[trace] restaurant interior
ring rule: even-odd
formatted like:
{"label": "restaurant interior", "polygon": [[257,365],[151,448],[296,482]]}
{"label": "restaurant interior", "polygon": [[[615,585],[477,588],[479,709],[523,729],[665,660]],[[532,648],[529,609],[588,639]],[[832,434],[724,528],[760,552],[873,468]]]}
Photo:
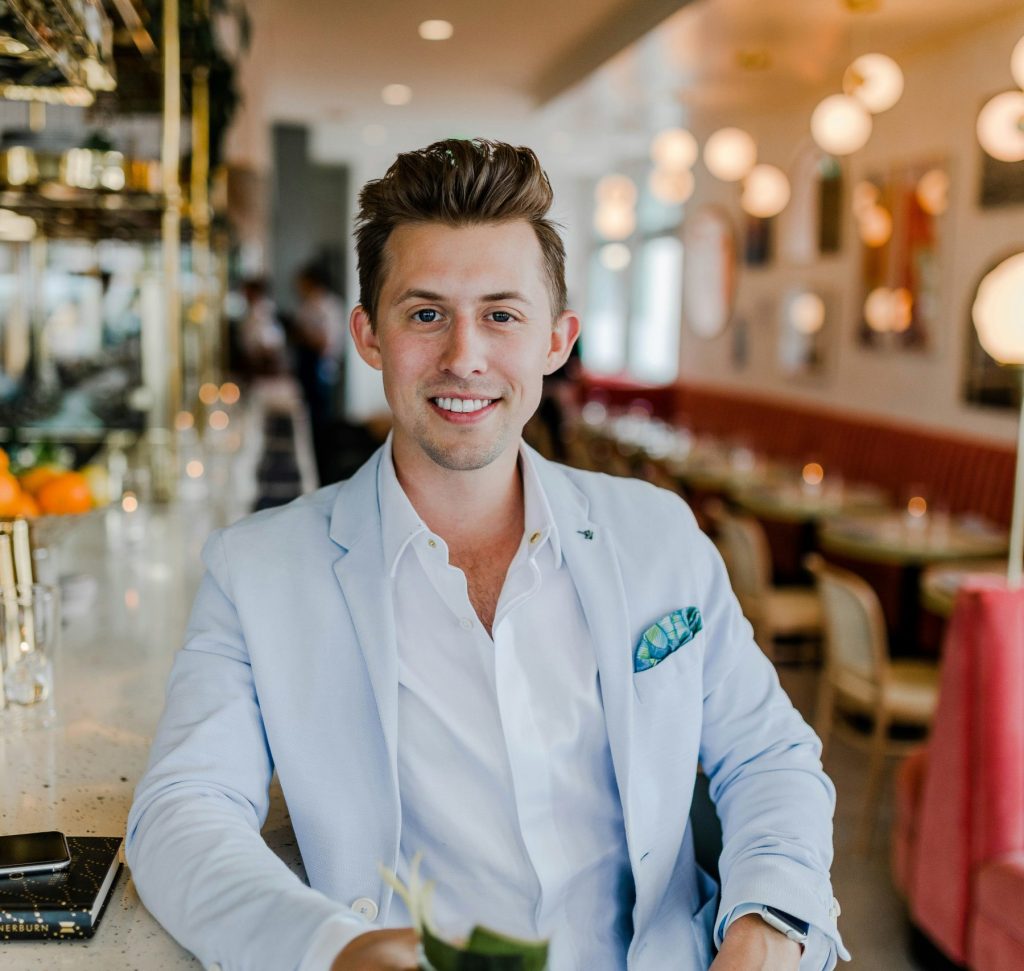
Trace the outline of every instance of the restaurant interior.
{"label": "restaurant interior", "polygon": [[[0,834],[55,830],[78,836],[121,836],[203,568],[198,554],[209,531],[349,476],[386,438],[390,421],[379,375],[354,354],[345,324],[359,290],[351,227],[359,189],[403,152],[449,137],[485,137],[533,147],[549,175],[566,250],[569,299],[583,321],[578,354],[549,381],[525,439],[544,456],[582,469],[643,479],[683,496],[719,549],[744,612],[787,692],[823,741],[823,764],[836,786],[834,886],[853,966],[883,971],[1024,969],[1024,594],[1020,593],[1024,512],[1024,12],[1018,0],[618,0],[341,4],[318,0],[13,0],[0,6],[0,664]],[[0,941],[2,968],[200,968],[146,911],[124,873],[91,941]],[[303,872],[283,797],[276,787],[263,837],[296,873]],[[332,329],[326,349],[309,341],[310,318]]]}

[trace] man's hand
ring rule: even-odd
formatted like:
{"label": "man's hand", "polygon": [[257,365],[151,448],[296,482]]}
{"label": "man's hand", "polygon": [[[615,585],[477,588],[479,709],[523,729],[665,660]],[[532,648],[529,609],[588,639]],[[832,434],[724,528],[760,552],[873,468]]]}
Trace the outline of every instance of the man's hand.
{"label": "man's hand", "polygon": [[755,914],[747,914],[731,923],[726,932],[721,950],[711,966],[711,971],[798,971],[802,950],[800,945],[788,939],[785,935],[771,927]]}
{"label": "man's hand", "polygon": [[369,931],[353,939],[338,955],[333,962],[331,971],[418,971],[418,936],[415,930],[409,928]]}

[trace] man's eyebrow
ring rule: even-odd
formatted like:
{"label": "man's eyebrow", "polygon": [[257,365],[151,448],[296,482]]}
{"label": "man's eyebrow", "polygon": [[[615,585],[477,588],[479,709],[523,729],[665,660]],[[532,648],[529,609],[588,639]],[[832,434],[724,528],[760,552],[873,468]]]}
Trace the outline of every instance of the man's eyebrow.
{"label": "man's eyebrow", "polygon": [[404,291],[397,296],[392,304],[396,306],[411,299],[416,299],[425,300],[433,302],[443,302],[444,298],[441,294],[431,291],[413,288]]}
{"label": "man's eyebrow", "polygon": [[530,302],[527,296],[518,291],[509,290],[511,291],[502,291],[484,295],[480,298],[480,302],[488,303],[510,301],[516,301],[529,304]]}
{"label": "man's eyebrow", "polygon": [[[393,305],[397,306],[409,300],[423,300],[440,303],[445,301],[445,297],[437,292],[415,288],[409,288],[399,294],[394,300]],[[479,303],[489,303],[509,301],[516,301],[529,304],[530,300],[521,292],[513,290],[508,290],[485,294],[478,298]]]}

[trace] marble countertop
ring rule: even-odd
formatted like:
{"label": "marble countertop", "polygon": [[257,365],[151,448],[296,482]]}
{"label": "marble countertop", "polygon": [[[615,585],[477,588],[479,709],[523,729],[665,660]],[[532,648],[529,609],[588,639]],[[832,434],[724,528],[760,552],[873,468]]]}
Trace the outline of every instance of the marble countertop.
{"label": "marble countertop", "polygon": [[[166,507],[142,507],[132,515],[115,508],[88,517],[51,550],[47,568],[55,575],[74,578],[66,587],[62,641],[56,661],[55,682],[56,723],[47,728],[15,729],[0,722],[0,834],[58,829],[69,835],[123,835],[136,783],[144,769],[153,732],[163,707],[165,682],[182,636],[201,571],[200,550],[210,530],[243,514],[252,493],[246,486],[243,456],[236,454],[208,463],[209,487]],[[126,867],[122,872],[94,938],[84,941],[21,941],[0,943],[0,966],[6,971],[51,971],[66,968],[112,971],[158,971],[201,968],[200,962],[178,945],[144,909]],[[298,855],[282,798],[276,791],[263,836],[287,863],[299,869]]]}

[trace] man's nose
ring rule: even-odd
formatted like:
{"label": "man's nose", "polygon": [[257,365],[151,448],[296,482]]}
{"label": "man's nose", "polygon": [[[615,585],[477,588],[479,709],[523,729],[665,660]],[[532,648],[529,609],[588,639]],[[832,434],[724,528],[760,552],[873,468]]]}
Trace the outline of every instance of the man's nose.
{"label": "man's nose", "polygon": [[440,365],[442,370],[460,378],[482,373],[487,370],[486,337],[472,317],[460,314],[456,316],[446,335],[444,348]]}

